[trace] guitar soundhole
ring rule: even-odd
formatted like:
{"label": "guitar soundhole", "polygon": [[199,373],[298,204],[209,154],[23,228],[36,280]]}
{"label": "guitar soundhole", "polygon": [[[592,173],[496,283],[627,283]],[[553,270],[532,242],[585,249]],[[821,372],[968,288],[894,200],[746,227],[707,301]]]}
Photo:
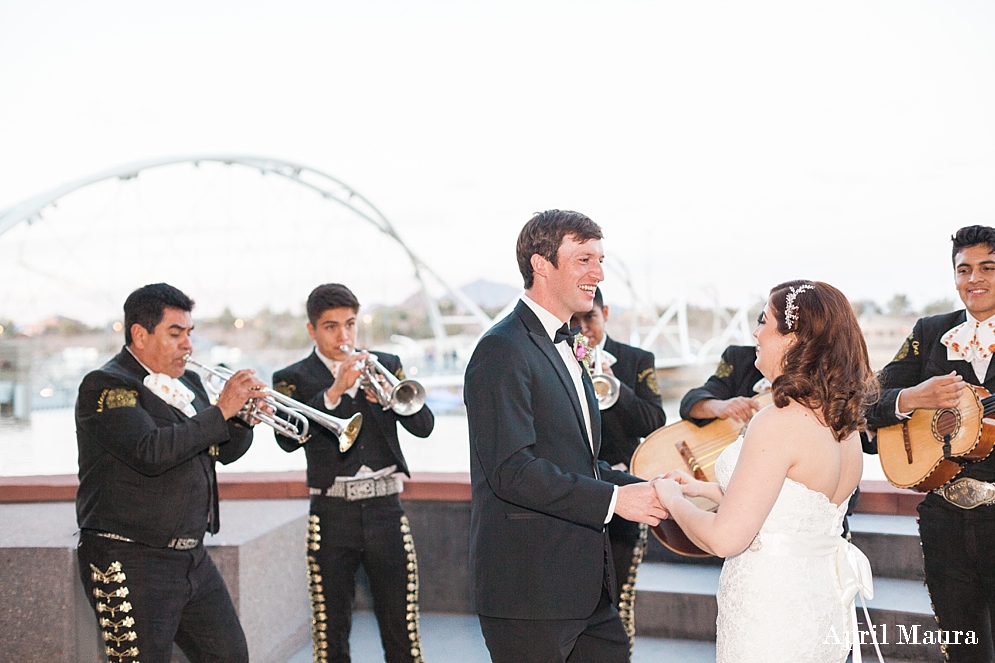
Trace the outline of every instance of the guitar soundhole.
{"label": "guitar soundhole", "polygon": [[961,420],[960,414],[958,410],[946,409],[937,412],[933,419],[932,432],[938,441],[943,442],[946,436],[955,437],[959,431]]}

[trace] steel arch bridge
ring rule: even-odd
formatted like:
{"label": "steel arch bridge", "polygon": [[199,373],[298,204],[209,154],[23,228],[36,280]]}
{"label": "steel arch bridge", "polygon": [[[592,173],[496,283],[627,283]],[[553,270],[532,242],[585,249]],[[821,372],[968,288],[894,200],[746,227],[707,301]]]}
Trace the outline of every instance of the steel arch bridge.
{"label": "steel arch bridge", "polygon": [[[152,159],[125,164],[70,182],[29,198],[0,212],[0,235],[20,224],[41,219],[43,211],[61,198],[90,185],[109,180],[125,181],[137,178],[141,172],[162,167],[185,164],[196,166],[208,162],[257,170],[264,175],[276,175],[320,194],[324,199],[343,207],[397,243],[410,261],[425,300],[430,324],[439,350],[447,347],[446,326],[475,327],[485,331],[514,307],[514,301],[493,319],[460,290],[451,286],[408,246],[391,223],[371,202],[340,180],[306,165],[270,157],[227,154],[201,154]],[[709,339],[696,350],[692,349],[687,320],[687,301],[678,297],[657,318],[653,326],[641,334],[633,330],[633,343],[657,351],[657,368],[667,368],[716,361],[723,347],[730,342],[749,342],[750,336],[746,305],[724,320]],[[428,286],[433,281],[467,312],[462,315],[443,315],[437,299]],[[631,293],[637,308],[650,308],[639,301],[627,270],[620,262],[621,270],[617,274]]]}
{"label": "steel arch bridge", "polygon": [[[458,289],[451,286],[407,245],[390,222],[371,202],[340,180],[316,169],[294,162],[268,157],[225,154],[204,154],[152,159],[126,164],[73,181],[27,199],[0,212],[0,235],[22,222],[32,222],[41,218],[42,212],[61,198],[90,185],[107,180],[128,180],[137,178],[142,171],[180,164],[198,166],[202,163],[211,162],[257,170],[264,175],[276,175],[320,194],[324,199],[342,206],[361,219],[369,223],[400,246],[410,261],[425,299],[430,323],[438,346],[445,347],[446,325],[462,326],[478,325],[485,329],[489,328],[493,321],[478,305]],[[443,315],[437,298],[432,295],[429,286],[430,280],[434,282],[467,311],[467,315]]]}

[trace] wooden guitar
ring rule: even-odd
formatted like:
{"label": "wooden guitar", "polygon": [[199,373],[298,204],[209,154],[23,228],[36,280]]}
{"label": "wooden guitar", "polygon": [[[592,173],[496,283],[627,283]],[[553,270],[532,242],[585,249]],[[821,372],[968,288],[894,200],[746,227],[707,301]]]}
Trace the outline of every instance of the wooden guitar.
{"label": "wooden guitar", "polygon": [[[686,421],[680,421],[658,429],[649,435],[637,448],[630,462],[630,473],[646,480],[674,470],[683,470],[702,481],[715,481],[714,464],[721,452],[738,438],[745,425],[730,419],[717,419],[702,427]],[[711,557],[710,553],[703,551],[691,541],[673,519],[666,519],[651,530],[664,546],[681,555],[693,557]],[[718,505],[704,498],[690,498],[693,503],[706,510],[714,510]],[[768,393],[754,397],[762,408],[772,403],[772,396]]]}
{"label": "wooden guitar", "polygon": [[945,485],[959,473],[962,467],[961,462],[975,462],[986,459],[995,447],[995,419],[988,418],[995,413],[995,398],[981,387],[970,385],[962,391],[960,402],[956,408],[936,410],[916,410],[909,420],[878,430],[877,437],[878,452],[883,470],[889,482],[898,487],[927,492]]}

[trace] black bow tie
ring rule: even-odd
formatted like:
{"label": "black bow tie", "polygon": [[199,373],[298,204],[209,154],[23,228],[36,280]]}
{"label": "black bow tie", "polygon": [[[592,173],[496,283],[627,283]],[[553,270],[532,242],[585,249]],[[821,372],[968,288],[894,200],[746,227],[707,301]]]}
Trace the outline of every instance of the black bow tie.
{"label": "black bow tie", "polygon": [[580,332],[580,327],[569,328],[565,322],[555,333],[553,341],[555,345],[562,341],[567,341],[572,348],[575,335]]}

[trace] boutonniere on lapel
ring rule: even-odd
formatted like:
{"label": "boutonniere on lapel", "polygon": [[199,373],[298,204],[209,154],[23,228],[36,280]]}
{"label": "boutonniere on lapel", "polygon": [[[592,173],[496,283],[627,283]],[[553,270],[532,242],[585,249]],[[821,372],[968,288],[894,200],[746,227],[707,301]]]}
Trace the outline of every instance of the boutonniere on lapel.
{"label": "boutonniere on lapel", "polygon": [[588,338],[581,333],[577,333],[574,337],[573,349],[575,358],[583,367],[589,375],[592,375],[593,369],[591,364],[592,352]]}

